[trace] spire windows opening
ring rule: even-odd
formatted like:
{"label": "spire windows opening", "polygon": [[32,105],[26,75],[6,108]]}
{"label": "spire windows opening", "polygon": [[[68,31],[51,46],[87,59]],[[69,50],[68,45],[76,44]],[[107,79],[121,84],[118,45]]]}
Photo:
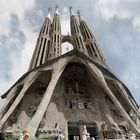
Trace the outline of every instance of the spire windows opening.
{"label": "spire windows opening", "polygon": [[43,29],[43,35],[45,33],[46,23],[45,21],[42,31]]}
{"label": "spire windows opening", "polygon": [[86,47],[88,51],[89,56],[92,56],[93,55],[89,45],[86,45]]}
{"label": "spire windows opening", "polygon": [[56,44],[56,33],[54,36],[54,41]]}
{"label": "spire windows opening", "polygon": [[94,42],[94,45],[101,59],[102,59],[102,57],[98,48],[97,44]]}
{"label": "spire windows opening", "polygon": [[41,55],[40,66],[42,64],[43,60],[44,52],[46,45],[46,37],[44,40],[43,46],[43,50]]}
{"label": "spire windows opening", "polygon": [[96,58],[97,56],[97,54],[95,49],[92,43],[90,45],[95,55]]}

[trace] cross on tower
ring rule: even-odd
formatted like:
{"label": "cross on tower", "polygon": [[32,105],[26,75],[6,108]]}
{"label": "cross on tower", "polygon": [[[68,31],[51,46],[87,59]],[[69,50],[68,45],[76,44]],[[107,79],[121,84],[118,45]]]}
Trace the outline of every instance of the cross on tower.
{"label": "cross on tower", "polygon": [[66,49],[68,53],[69,50],[69,47],[67,45]]}

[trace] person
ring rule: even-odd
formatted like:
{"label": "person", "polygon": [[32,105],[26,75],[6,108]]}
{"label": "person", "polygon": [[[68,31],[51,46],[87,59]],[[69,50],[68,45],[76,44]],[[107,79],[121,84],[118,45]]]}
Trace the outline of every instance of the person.
{"label": "person", "polygon": [[21,134],[20,133],[20,137],[19,140],[28,140],[29,136],[28,137],[27,131],[25,131],[23,130]]}
{"label": "person", "polygon": [[4,140],[4,135],[1,131],[0,134],[0,140]]}
{"label": "person", "polygon": [[136,137],[135,133],[131,132],[129,134],[129,140],[135,140],[136,138]]}

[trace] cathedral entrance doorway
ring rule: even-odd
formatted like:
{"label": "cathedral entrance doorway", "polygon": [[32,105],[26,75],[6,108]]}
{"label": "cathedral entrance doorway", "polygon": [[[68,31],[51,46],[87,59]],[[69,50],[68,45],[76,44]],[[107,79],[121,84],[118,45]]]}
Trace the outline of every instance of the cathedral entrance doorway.
{"label": "cathedral entrance doorway", "polygon": [[78,123],[68,123],[68,139],[71,140],[79,140],[80,138],[79,126]]}
{"label": "cathedral entrance doorway", "polygon": [[85,124],[87,131],[90,135],[90,138],[93,138],[93,136],[96,140],[97,136],[96,128],[95,124],[93,124],[87,123],[89,124]]}
{"label": "cathedral entrance doorway", "polygon": [[90,123],[81,123],[83,124],[79,123],[68,123],[68,140],[85,140],[94,139],[96,140],[98,138],[96,130],[96,124]]}

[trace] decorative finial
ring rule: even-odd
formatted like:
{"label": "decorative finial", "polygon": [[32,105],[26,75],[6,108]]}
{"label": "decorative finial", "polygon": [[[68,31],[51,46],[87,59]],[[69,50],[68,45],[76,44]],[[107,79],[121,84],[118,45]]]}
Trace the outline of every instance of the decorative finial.
{"label": "decorative finial", "polygon": [[77,10],[77,14],[79,18],[79,21],[81,16],[80,14],[80,10]]}
{"label": "decorative finial", "polygon": [[80,10],[77,10],[78,18],[79,16],[79,21],[85,21],[83,17],[81,15]]}
{"label": "decorative finial", "polygon": [[71,15],[75,15],[72,9],[72,6],[69,6],[70,14]]}
{"label": "decorative finial", "polygon": [[59,15],[59,6],[57,4],[55,8],[55,13]]}
{"label": "decorative finial", "polygon": [[51,15],[52,9],[51,7],[48,7],[48,16],[46,16],[50,19],[51,19]]}

